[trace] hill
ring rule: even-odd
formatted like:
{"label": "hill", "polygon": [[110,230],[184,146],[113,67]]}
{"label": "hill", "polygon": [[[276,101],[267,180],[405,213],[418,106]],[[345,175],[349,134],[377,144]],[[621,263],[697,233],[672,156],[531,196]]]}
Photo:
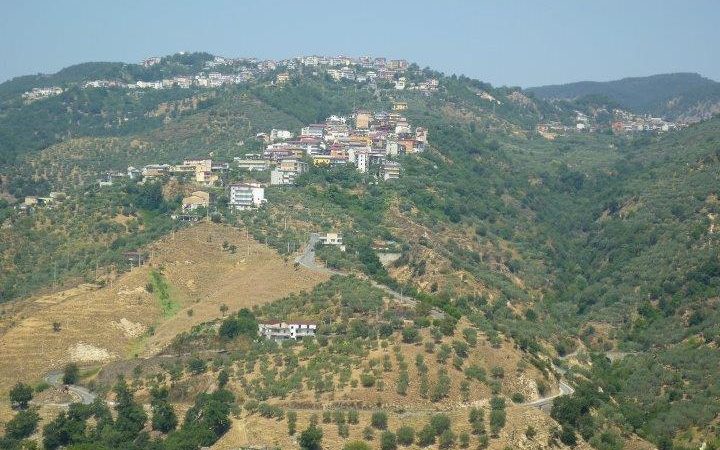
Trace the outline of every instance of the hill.
{"label": "hill", "polygon": [[720,112],[720,83],[703,77],[695,73],[675,73],[640,77],[625,78],[620,80],[601,82],[586,81],[559,85],[551,85],[528,88],[527,90],[544,99],[578,100],[587,97],[603,97],[627,110],[640,114],[648,114],[686,122],[693,122],[706,119]]}
{"label": "hill", "polygon": [[[288,412],[297,413],[299,432],[316,416],[329,446],[362,436],[375,408],[385,410],[393,432],[403,424],[424,428],[434,413],[447,413],[457,438],[468,426],[468,408],[482,406],[487,428],[505,423],[493,433],[476,433],[471,440],[478,445],[486,434],[491,448],[584,444],[601,449],[654,445],[667,448],[716,443],[717,385],[711,374],[718,361],[718,266],[716,222],[720,119],[711,119],[678,131],[619,134],[562,127],[574,119],[577,102],[552,102],[519,89],[499,88],[465,77],[447,76],[409,64],[390,80],[362,81],[296,60],[273,65],[255,61],[226,62],[201,54],[185,59],[180,54],[152,67],[159,73],[204,73],[217,66],[216,85],[84,87],[74,81],[60,85],[64,92],[27,103],[11,94],[0,121],[15,142],[4,151],[0,223],[0,293],[6,302],[7,330],[25,330],[9,339],[7,371],[39,342],[49,345],[52,364],[42,355],[28,358],[27,381],[34,383],[46,367],[64,362],[71,344],[53,340],[53,314],[97,318],[97,326],[76,322],[59,334],[117,357],[103,364],[90,364],[80,381],[113,402],[117,374],[124,374],[140,404],[165,405],[161,391],[166,387],[173,409],[191,414],[178,432],[151,434],[154,445],[172,447],[180,439],[198,439],[197,412],[211,404],[222,423],[203,443],[231,447],[236,443],[293,446],[298,438],[287,433]],[[262,153],[273,128],[299,134],[302,127],[341,115],[351,124],[361,110],[391,115],[401,127],[426,129],[428,138],[421,151],[391,156],[402,167],[399,179],[382,179],[376,162],[364,173],[350,163],[324,166],[303,154],[309,168],[289,186],[265,186],[265,205],[240,212],[229,209],[229,183],[269,181],[268,171],[246,172],[234,167],[233,158]],[[152,163],[178,164],[191,156],[230,164],[214,184],[179,173],[139,181],[115,172]],[[277,346],[254,335],[257,320],[310,320],[321,325],[316,339]],[[340,232],[345,250],[330,245],[317,248],[317,255],[329,268],[352,276],[327,278],[289,264],[312,232]],[[556,393],[560,377],[573,393],[553,398],[550,417],[534,410],[525,401]],[[211,194],[210,210],[182,211],[181,197],[197,189]],[[257,275],[239,262],[247,242],[243,230],[258,243]],[[19,199],[61,190],[67,195],[50,205],[24,208]],[[124,252],[148,253],[153,266],[132,268]],[[156,326],[140,340],[120,335],[138,323]],[[341,147],[346,137],[338,117],[325,123]],[[396,303],[378,285],[412,298],[418,308]],[[256,308],[218,320],[220,305]],[[118,430],[114,421],[103,437],[86,434],[88,441],[110,443]],[[53,292],[84,282],[101,286],[67,291],[67,303]],[[550,140],[535,130],[543,123],[562,129]],[[49,119],[29,128],[16,123],[36,114]],[[348,410],[355,408],[363,419],[346,430]],[[117,288],[118,279],[133,285],[130,295]],[[325,420],[324,412],[338,409],[344,417]],[[279,286],[260,285],[253,280],[275,278]],[[203,278],[202,288],[187,285],[187,278]],[[97,183],[115,173],[112,187]],[[103,409],[81,415],[107,417]],[[170,239],[187,236],[182,248]],[[355,63],[353,77],[366,70]],[[142,427],[128,439],[143,438]],[[190,223],[172,219],[186,214]],[[376,444],[381,430],[371,431]]]}

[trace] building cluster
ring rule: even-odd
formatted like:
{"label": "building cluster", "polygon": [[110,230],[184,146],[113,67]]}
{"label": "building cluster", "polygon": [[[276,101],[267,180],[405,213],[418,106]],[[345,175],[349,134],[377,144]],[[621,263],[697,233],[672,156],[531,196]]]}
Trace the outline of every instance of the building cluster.
{"label": "building cluster", "polygon": [[613,116],[612,129],[614,133],[618,134],[638,132],[666,132],[685,127],[687,124],[673,122],[648,115],[638,115],[619,109],[613,109]]}
{"label": "building cluster", "polygon": [[[673,122],[647,115],[637,115],[630,112],[615,108],[612,112],[612,121],[610,125],[611,130],[616,134],[620,134],[642,132],[651,132],[655,133],[671,131],[688,126],[687,124],[679,122]],[[542,136],[548,139],[553,139],[559,135],[577,132],[587,132],[592,133],[608,129],[607,122],[603,123],[599,123],[596,117],[598,112],[610,114],[606,109],[596,111],[595,116],[591,116],[579,111],[575,111],[574,126],[566,125],[558,121],[554,121],[541,123],[536,126],[536,131]]]}
{"label": "building cluster", "polygon": [[[414,90],[429,94],[438,90],[440,82],[435,78],[427,78],[420,81],[409,81],[406,75],[410,65],[406,60],[384,58],[332,56],[305,56],[282,60],[259,60],[255,58],[227,58],[217,56],[205,63],[199,73],[182,75],[156,80],[141,80],[130,83],[115,79],[101,79],[86,81],[80,85],[82,89],[99,88],[116,88],[133,90],[183,88],[214,88],[226,85],[247,83],[271,73],[275,74],[275,83],[281,85],[289,81],[294,73],[304,68],[309,68],[315,75],[326,74],[336,80],[348,80],[360,83],[374,84],[381,81],[392,83],[395,90]],[[31,89],[21,96],[28,102],[50,97],[62,93],[64,88],[55,86]],[[141,61],[142,66],[148,68],[161,63],[163,58],[152,57]]]}
{"label": "building cluster", "polygon": [[[266,145],[263,152],[234,158],[233,164],[240,171],[270,171],[270,185],[295,185],[298,177],[309,170],[310,166],[325,168],[349,164],[361,173],[368,174],[379,180],[387,181],[401,178],[401,165],[393,159],[399,155],[423,152],[428,142],[428,132],[426,128],[413,126],[398,112],[407,108],[407,103],[395,102],[392,112],[375,112],[360,110],[348,117],[334,115],[327,118],[323,123],[305,125],[298,133],[280,129],[273,129],[268,133],[258,133],[256,137]],[[244,210],[255,209],[266,203],[265,185],[258,183],[239,183],[225,184],[231,163],[214,161],[210,158],[184,159],[181,164],[148,164],[142,167],[129,166],[125,172],[109,171],[103,173],[98,181],[99,186],[111,186],[116,179],[123,178],[145,181],[168,176],[181,177],[201,186],[227,186],[229,198],[228,205],[233,210]],[[196,211],[202,207],[208,213],[212,198],[208,192],[197,190],[182,198],[182,213],[176,217],[183,220],[198,220]]]}
{"label": "building cluster", "polygon": [[271,168],[271,185],[293,185],[297,177],[308,170],[308,161],[319,167],[328,167],[351,164],[361,173],[375,173],[384,180],[400,178],[400,164],[391,160],[398,155],[423,152],[427,143],[428,133],[427,128],[411,126],[405,117],[396,111],[407,108],[406,103],[397,103],[393,106],[394,112],[373,112],[361,110],[349,117],[331,116],[322,123],[308,125],[302,128],[297,137],[285,130],[272,130],[270,134],[260,133],[257,137],[267,144],[262,155],[256,154],[234,159],[240,170],[267,170]]}
{"label": "building cluster", "polygon": [[59,95],[64,92],[63,88],[56,86],[50,86],[52,87],[35,88],[22,94],[22,99],[29,103],[34,101],[51,97]]}

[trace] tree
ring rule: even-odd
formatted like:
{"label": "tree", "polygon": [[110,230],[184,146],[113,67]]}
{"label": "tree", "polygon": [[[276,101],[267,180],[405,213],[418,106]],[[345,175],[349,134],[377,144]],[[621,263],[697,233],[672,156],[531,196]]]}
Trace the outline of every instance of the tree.
{"label": "tree", "polygon": [[294,411],[288,411],[286,415],[287,419],[288,427],[288,433],[291,437],[292,436],[296,433],[297,419],[297,413]]}
{"label": "tree", "polygon": [[371,424],[374,428],[384,430],[387,428],[387,413],[383,411],[374,411],[371,417]]}
{"label": "tree", "polygon": [[153,388],[151,392],[152,421],[151,422],[152,429],[160,432],[167,433],[177,428],[178,420],[173,408],[168,399],[169,394],[167,388]]}
{"label": "tree", "polygon": [[21,440],[26,438],[33,434],[37,428],[39,420],[39,414],[33,409],[25,410],[19,412],[9,421],[5,424],[5,431],[6,437],[15,440]]}
{"label": "tree", "polygon": [[397,441],[400,445],[407,446],[411,445],[415,439],[415,433],[414,429],[410,426],[401,426],[397,431]]}
{"label": "tree", "polygon": [[301,449],[306,450],[321,450],[321,443],[323,435],[322,430],[315,425],[311,424],[307,429],[302,432],[300,437],[299,442]]}
{"label": "tree", "polygon": [[219,308],[222,314],[223,318],[227,312],[229,309],[229,308],[225,303],[221,304]]}
{"label": "tree", "polygon": [[62,382],[63,380],[63,384],[69,385],[76,384],[79,379],[79,368],[77,364],[73,363],[68,363],[64,368]]}
{"label": "tree", "polygon": [[390,431],[385,431],[381,434],[380,441],[380,446],[381,450],[393,450],[397,449],[397,442],[396,435]]}
{"label": "tree", "polygon": [[10,390],[9,396],[11,403],[22,409],[25,409],[32,398],[32,389],[29,385],[19,382]]}
{"label": "tree", "polygon": [[134,401],[134,397],[123,378],[120,378],[113,388],[116,395],[116,406],[117,416],[114,428],[122,437],[122,441],[127,442],[134,440],[144,427],[147,420],[147,416],[142,407]]}

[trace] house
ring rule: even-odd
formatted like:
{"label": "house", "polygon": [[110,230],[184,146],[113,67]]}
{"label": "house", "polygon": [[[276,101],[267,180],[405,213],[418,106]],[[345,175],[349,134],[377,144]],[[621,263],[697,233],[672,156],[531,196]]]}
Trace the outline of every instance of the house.
{"label": "house", "polygon": [[270,141],[273,142],[279,140],[283,140],[292,139],[294,134],[287,130],[272,129],[270,135]]}
{"label": "house", "polygon": [[408,106],[407,102],[393,102],[392,107],[393,111],[400,111],[407,110]]}
{"label": "house", "polygon": [[318,235],[318,242],[324,245],[333,245],[340,246],[343,250],[344,248],[342,234],[338,233],[326,233]]}
{"label": "house", "polygon": [[285,83],[289,81],[290,80],[290,76],[288,72],[283,72],[276,75],[276,84],[280,85]]}
{"label": "house", "polygon": [[317,324],[306,322],[291,322],[289,323],[277,321],[270,321],[266,322],[260,322],[258,325],[258,331],[260,335],[266,338],[278,341],[285,340],[293,340],[302,339],[306,337],[314,337],[317,328]]}
{"label": "house", "polygon": [[386,181],[394,179],[398,179],[400,176],[400,164],[396,162],[392,161],[386,161],[381,167],[381,171],[380,173],[383,180]]}
{"label": "house", "polygon": [[136,168],[132,166],[129,166],[127,170],[127,176],[132,180],[140,178],[142,175],[142,170]]}
{"label": "house", "polygon": [[247,154],[245,158],[234,157],[234,161],[236,162],[238,169],[242,170],[253,171],[264,171],[269,169],[270,165],[270,161],[265,159],[261,159],[249,158]]}
{"label": "house", "polygon": [[264,187],[256,183],[242,183],[230,185],[230,197],[229,206],[234,209],[239,210],[243,210],[260,207],[266,200],[264,194]]}
{"label": "house", "polygon": [[195,210],[201,207],[208,208],[210,203],[210,196],[208,192],[200,191],[196,191],[182,199],[182,207],[183,211],[190,211]]}

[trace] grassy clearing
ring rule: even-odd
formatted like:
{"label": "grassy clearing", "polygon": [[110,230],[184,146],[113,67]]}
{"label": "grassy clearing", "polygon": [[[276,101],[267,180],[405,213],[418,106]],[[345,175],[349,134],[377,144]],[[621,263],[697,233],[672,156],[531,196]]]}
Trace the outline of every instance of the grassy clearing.
{"label": "grassy clearing", "polygon": [[153,295],[160,304],[164,318],[172,317],[180,308],[179,302],[174,301],[170,293],[170,286],[169,284],[163,275],[159,270],[152,270],[149,275],[149,284],[151,287]]}

